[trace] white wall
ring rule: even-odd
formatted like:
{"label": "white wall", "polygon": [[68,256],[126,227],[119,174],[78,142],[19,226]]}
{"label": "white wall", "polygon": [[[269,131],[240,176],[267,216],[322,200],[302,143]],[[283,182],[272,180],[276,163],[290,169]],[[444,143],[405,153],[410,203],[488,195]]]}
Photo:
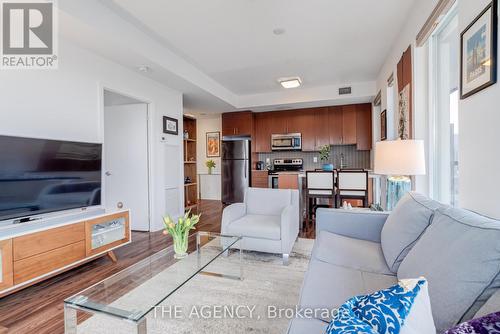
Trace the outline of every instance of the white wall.
{"label": "white wall", "polygon": [[[166,115],[182,119],[182,94],[95,54],[74,45],[65,39],[59,42],[59,70],[16,70],[2,71],[0,83],[0,134],[80,141],[103,142],[103,88],[107,88],[149,103],[152,114],[150,121],[153,127],[151,146],[153,184],[152,195],[153,216],[152,225],[156,230],[161,228],[161,216],[165,214],[165,175],[171,170],[181,171],[182,158],[181,153],[168,157],[164,157],[164,145],[168,144],[181,147],[182,143],[182,136],[166,136],[166,143],[159,142],[162,129],[162,116]],[[178,210],[168,214],[176,215],[182,213],[183,184],[182,175],[178,172]]]}
{"label": "white wall", "polygon": [[[498,106],[500,94],[500,82],[460,102],[459,107],[459,123],[460,147],[459,151],[460,175],[460,202],[463,207],[500,219],[500,178],[497,174],[500,170],[500,150],[498,146],[499,138],[500,110]],[[459,1],[459,32],[463,31],[491,0]]]}
{"label": "white wall", "polygon": [[[213,174],[217,174],[219,175],[205,176],[200,177],[201,199],[221,200],[221,179],[220,175],[221,171],[221,157],[208,158],[206,155],[206,132],[222,132],[222,119],[220,114],[212,117],[202,118],[197,118],[197,169],[199,174],[204,174],[208,173],[208,169],[205,164],[206,160],[213,159],[217,166],[213,170]],[[222,133],[221,135],[221,141],[222,139]]]}

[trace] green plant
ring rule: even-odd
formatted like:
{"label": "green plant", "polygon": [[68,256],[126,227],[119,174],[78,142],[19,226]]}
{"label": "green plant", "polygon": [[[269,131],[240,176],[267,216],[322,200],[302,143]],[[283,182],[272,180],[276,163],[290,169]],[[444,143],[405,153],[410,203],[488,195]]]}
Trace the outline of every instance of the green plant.
{"label": "green plant", "polygon": [[164,225],[164,229],[163,234],[172,236],[174,244],[174,250],[176,254],[185,255],[187,251],[188,245],[188,241],[189,231],[196,228],[194,227],[199,221],[201,215],[191,215],[191,211],[187,211],[184,216],[178,218],[177,224],[175,223],[170,216],[163,217]]}
{"label": "green plant", "polygon": [[319,156],[320,154],[320,160],[325,163],[329,161],[330,155],[330,147],[329,145],[325,145],[320,147]]}
{"label": "green plant", "polygon": [[211,160],[207,160],[205,164],[207,168],[212,169],[210,168],[215,168],[216,166],[216,164],[214,160],[210,159]]}

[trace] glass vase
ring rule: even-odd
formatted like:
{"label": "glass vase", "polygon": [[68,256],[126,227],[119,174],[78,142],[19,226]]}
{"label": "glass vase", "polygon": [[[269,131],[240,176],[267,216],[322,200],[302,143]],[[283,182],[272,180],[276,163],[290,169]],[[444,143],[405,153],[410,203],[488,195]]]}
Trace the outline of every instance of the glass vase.
{"label": "glass vase", "polygon": [[184,258],[188,255],[187,251],[188,247],[188,241],[189,231],[185,231],[184,233],[178,235],[174,235],[173,238],[173,243],[175,255],[173,256],[177,259],[180,259]]}

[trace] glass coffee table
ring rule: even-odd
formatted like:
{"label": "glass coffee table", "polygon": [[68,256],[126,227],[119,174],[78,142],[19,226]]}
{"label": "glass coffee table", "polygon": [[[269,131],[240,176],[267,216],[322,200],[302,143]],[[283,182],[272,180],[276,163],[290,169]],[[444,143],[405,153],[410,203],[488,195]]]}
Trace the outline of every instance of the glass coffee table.
{"label": "glass coffee table", "polygon": [[64,321],[66,334],[77,334],[77,310],[92,314],[108,316],[130,322],[138,334],[143,334],[147,333],[146,316],[184,285],[199,274],[203,274],[241,280],[243,279],[242,251],[238,249],[238,264],[236,272],[227,273],[211,272],[206,270],[209,265],[213,263],[230,248],[237,245],[242,237],[226,236],[214,233],[202,232],[196,232],[189,237],[188,256],[179,260],[174,258],[173,246],[168,247],[69,298],[64,301]]}

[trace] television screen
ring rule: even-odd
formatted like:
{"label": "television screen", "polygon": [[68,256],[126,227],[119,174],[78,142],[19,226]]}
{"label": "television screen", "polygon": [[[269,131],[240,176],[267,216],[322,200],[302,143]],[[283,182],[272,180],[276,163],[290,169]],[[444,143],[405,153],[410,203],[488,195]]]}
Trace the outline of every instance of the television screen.
{"label": "television screen", "polygon": [[56,211],[92,206],[101,204],[101,168],[102,144],[26,138],[7,136],[0,136],[0,220],[4,220],[41,214]]}

